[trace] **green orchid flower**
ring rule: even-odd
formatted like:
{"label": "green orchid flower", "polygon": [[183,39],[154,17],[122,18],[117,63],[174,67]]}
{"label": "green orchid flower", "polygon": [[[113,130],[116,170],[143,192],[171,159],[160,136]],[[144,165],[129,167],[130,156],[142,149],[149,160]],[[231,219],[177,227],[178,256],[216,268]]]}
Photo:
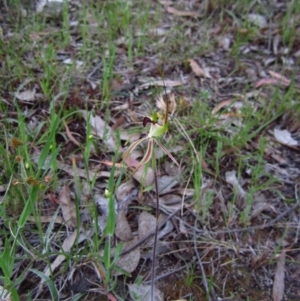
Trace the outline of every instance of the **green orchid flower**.
{"label": "green orchid flower", "polygon": [[158,117],[156,112],[150,117],[144,117],[143,122],[144,128],[148,124],[150,124],[150,127],[148,135],[132,143],[128,148],[123,157],[124,162],[133,150],[144,141],[148,140],[148,144],[146,153],[142,159],[139,163],[134,172],[144,165],[149,162],[153,154],[154,142],[160,147],[177,166],[179,166],[179,164],[176,160],[166,148],[156,139],[162,136],[167,132],[168,128],[168,102],[166,102],[166,112],[164,120],[162,126],[158,122]]}

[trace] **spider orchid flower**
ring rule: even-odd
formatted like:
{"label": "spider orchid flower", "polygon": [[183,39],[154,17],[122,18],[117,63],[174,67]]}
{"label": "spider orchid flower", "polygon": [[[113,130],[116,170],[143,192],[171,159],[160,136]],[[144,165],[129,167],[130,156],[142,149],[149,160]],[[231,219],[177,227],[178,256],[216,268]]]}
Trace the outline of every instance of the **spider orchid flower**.
{"label": "spider orchid flower", "polygon": [[154,142],[160,147],[177,166],[179,166],[178,162],[176,160],[171,154],[156,138],[159,137],[163,136],[166,132],[168,128],[167,113],[166,115],[164,125],[159,125],[157,122],[157,115],[155,114],[151,117],[144,117],[143,122],[143,123],[144,128],[149,122],[150,124],[150,129],[148,135],[132,143],[128,148],[123,158],[124,160],[125,161],[133,150],[144,141],[148,139],[148,143],[147,150],[144,156],[135,169],[135,171],[139,169],[142,166],[149,162],[152,156],[154,147]]}

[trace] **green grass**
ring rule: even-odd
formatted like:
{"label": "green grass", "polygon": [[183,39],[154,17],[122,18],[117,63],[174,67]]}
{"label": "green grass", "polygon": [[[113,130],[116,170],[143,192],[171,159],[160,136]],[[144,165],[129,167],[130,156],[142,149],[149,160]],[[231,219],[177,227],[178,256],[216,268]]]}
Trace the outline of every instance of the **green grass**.
{"label": "green grass", "polygon": [[[151,88],[133,93],[140,76],[169,79],[188,78],[182,86],[174,89],[178,109],[170,119],[169,131],[161,141],[169,151],[180,145],[182,150],[171,154],[182,164],[180,189],[189,188],[194,190],[190,210],[197,218],[197,226],[218,229],[234,226],[241,228],[251,226],[251,216],[257,193],[272,190],[273,196],[282,195],[277,179],[263,169],[269,159],[266,155],[270,143],[269,132],[284,113],[289,111],[296,121],[300,114],[297,74],[277,61],[273,69],[293,80],[287,90],[279,87],[262,87],[263,93],[251,99],[243,98],[247,93],[254,91],[255,81],[246,79],[245,73],[249,67],[247,60],[260,60],[259,56],[241,53],[241,46],[254,44],[263,48],[269,42],[263,38],[263,31],[243,18],[246,14],[255,12],[273,18],[269,8],[254,1],[211,1],[213,11],[200,11],[201,19],[184,18],[168,14],[162,5],[145,1],[85,1],[80,8],[65,3],[59,15],[34,14],[26,2],[15,0],[8,3],[9,11],[3,13],[3,36],[0,40],[0,115],[0,186],[5,188],[0,204],[1,223],[0,238],[3,244],[0,248],[0,278],[14,300],[20,300],[22,294],[26,294],[25,280],[30,274],[35,280],[32,290],[43,278],[54,301],[61,289],[58,278],[68,276],[72,267],[77,278],[77,267],[85,266],[92,271],[96,265],[103,279],[99,285],[104,295],[108,292],[117,292],[119,278],[115,277],[116,263],[122,249],[122,243],[114,241],[115,214],[114,191],[130,174],[115,177],[117,170],[101,165],[104,170],[110,172],[110,177],[99,180],[89,174],[99,161],[121,162],[118,151],[108,153],[106,143],[94,135],[88,119],[83,120],[80,110],[87,110],[92,115],[99,115],[111,126],[122,113],[110,109],[126,102],[133,94],[133,106],[129,109],[135,112],[143,102],[155,112],[155,98],[162,91],[158,88]],[[45,223],[40,219],[54,203],[46,199],[52,196],[54,201],[64,184],[71,186],[76,213],[76,232],[80,226],[80,214],[84,208],[91,219],[84,226],[94,232],[85,243],[79,243],[79,234],[69,251],[62,251],[63,243],[70,230],[53,222],[61,213],[57,206],[50,223]],[[299,0],[286,6],[278,16],[278,31],[281,37],[281,45],[293,53],[299,42],[297,35],[299,24]],[[223,75],[212,69],[212,79],[195,78],[188,63],[188,59],[203,60],[207,66],[224,67]],[[96,191],[103,195],[106,188],[108,203],[108,222],[106,231],[100,233],[98,222],[98,210],[94,196]],[[226,172],[235,170],[239,181],[246,181],[244,205],[239,209],[238,190],[224,182]],[[210,30],[220,25],[219,35],[232,34],[232,48],[224,54]],[[218,78],[243,77],[247,83],[235,82],[224,91],[220,83],[218,91],[214,89]],[[48,276],[42,273],[60,253],[65,255],[65,262]],[[147,133],[141,125],[141,116],[137,114],[137,120],[124,126],[133,133]],[[35,90],[37,94],[35,100],[19,100],[15,93]],[[189,270],[185,285],[192,287],[199,271]],[[230,98],[235,100],[214,114],[213,110],[221,101]],[[165,162],[170,160],[165,156],[157,161],[157,168],[163,175]],[[59,161],[69,165],[73,171],[70,175],[60,169]],[[75,145],[67,134],[65,122],[80,145]],[[93,88],[86,77],[96,66],[100,66],[92,77]],[[222,210],[218,207],[220,192],[224,194],[225,206]],[[212,275],[207,275],[213,287],[222,287]],[[215,66],[214,54],[219,51],[223,56]],[[86,172],[86,180],[77,174],[79,167]],[[122,91],[114,90],[114,81],[121,83]],[[135,280],[125,273],[124,282]],[[143,208],[143,203],[133,209],[135,216],[139,214],[136,208]],[[141,187],[145,197],[150,187]],[[161,28],[166,32],[161,36],[156,34]],[[40,153],[38,161],[31,157],[36,153]],[[79,22],[76,26],[70,24],[69,19]],[[21,8],[27,9],[27,18],[22,13]],[[67,58],[71,58],[71,64],[62,63]],[[72,156],[79,156],[78,162],[72,161]],[[234,108],[237,103],[243,104],[241,109]],[[33,216],[36,223],[28,222]],[[225,97],[226,92],[236,93]],[[124,144],[117,138],[117,145]],[[214,220],[219,213],[220,221]],[[142,145],[139,150],[147,151]],[[73,298],[81,298],[79,293]],[[259,49],[258,54],[265,57]],[[279,250],[271,250],[277,254]]]}

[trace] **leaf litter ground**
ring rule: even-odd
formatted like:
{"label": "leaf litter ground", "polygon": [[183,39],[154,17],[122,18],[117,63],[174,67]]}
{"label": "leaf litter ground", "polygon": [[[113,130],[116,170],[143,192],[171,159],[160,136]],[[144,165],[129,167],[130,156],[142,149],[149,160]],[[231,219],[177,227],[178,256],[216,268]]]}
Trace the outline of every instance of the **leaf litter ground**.
{"label": "leaf litter ground", "polygon": [[[157,300],[299,300],[299,186],[299,36],[300,15],[297,2],[275,1],[271,4],[267,2],[230,1],[178,2],[163,1],[142,5],[132,2],[104,3],[73,1],[45,6],[41,0],[36,13],[36,3],[28,1],[20,5],[3,5],[0,31],[1,95],[2,158],[1,185],[1,225],[2,259],[11,230],[10,223],[16,221],[24,208],[20,195],[27,195],[31,186],[43,184],[35,213],[29,216],[18,242],[11,278],[21,298],[52,299],[45,275],[51,278],[62,300],[81,294],[90,298],[133,300],[137,282],[147,289],[152,262],[153,234],[156,225],[152,168],[131,174],[129,169],[116,191],[116,221],[115,242],[124,241],[122,253],[116,264],[124,270],[115,271],[116,284],[110,293],[104,283],[105,273],[101,261],[103,254],[102,234],[107,222],[107,201],[104,195],[111,169],[113,152],[117,147],[120,153],[145,133],[141,120],[155,109],[164,115],[164,101],[170,101],[170,129],[162,143],[180,163],[180,169],[158,149],[155,154],[158,164],[160,215],[156,267]],[[18,152],[20,111],[23,117],[32,169],[36,168],[51,127],[51,110],[58,112],[63,105],[62,121],[55,136],[55,145],[61,147],[54,164],[48,156],[42,168],[52,167],[43,180],[27,177],[25,160]],[[146,150],[142,145],[126,159],[126,168],[135,168]],[[24,168],[8,163],[8,159],[24,162]],[[43,278],[33,271],[43,272]],[[131,276],[123,277],[125,271]]]}

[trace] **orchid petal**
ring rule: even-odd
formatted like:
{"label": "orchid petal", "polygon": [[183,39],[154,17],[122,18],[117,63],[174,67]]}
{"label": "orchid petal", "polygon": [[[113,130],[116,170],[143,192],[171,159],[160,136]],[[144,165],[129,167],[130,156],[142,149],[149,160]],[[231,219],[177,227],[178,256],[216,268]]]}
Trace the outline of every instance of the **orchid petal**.
{"label": "orchid petal", "polygon": [[133,173],[134,173],[142,166],[149,162],[152,156],[153,152],[154,145],[153,140],[154,139],[149,139],[148,143],[147,150],[144,156],[137,166],[134,170]]}
{"label": "orchid petal", "polygon": [[149,138],[147,137],[143,137],[145,138],[142,138],[134,142],[130,145],[126,151],[123,156],[123,160],[125,161],[133,150],[140,144],[145,140]]}
{"label": "orchid petal", "polygon": [[177,161],[171,154],[159,141],[155,139],[156,140],[154,140],[157,144],[168,156],[178,167],[180,167],[179,163]]}
{"label": "orchid petal", "polygon": [[148,144],[147,150],[142,160],[140,161],[139,166],[144,165],[148,162],[149,162],[152,156],[153,152],[154,145],[153,143],[153,139],[149,139]]}
{"label": "orchid petal", "polygon": [[156,122],[152,121],[153,120],[149,117],[144,117],[143,120],[143,124],[144,128],[148,123],[150,123],[154,124]]}

